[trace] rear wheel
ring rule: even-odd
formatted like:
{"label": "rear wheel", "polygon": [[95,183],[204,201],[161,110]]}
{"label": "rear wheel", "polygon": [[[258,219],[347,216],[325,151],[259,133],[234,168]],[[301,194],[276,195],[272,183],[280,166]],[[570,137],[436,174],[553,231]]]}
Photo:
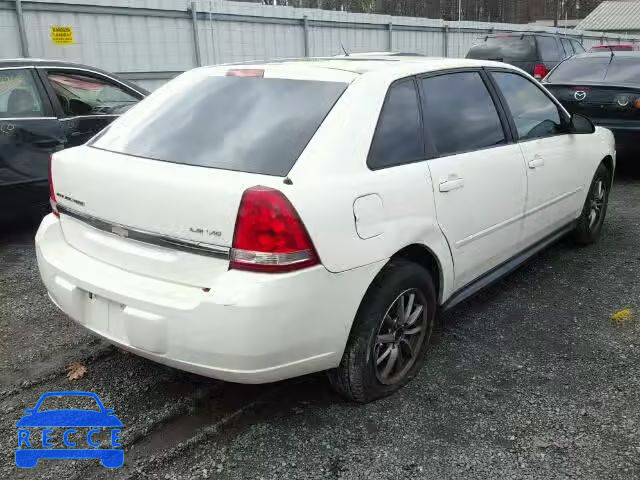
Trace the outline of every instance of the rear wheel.
{"label": "rear wheel", "polygon": [[364,403],[392,394],[403,386],[415,376],[422,364],[432,334],[436,310],[436,293],[430,273],[419,265],[402,260],[394,260],[388,264],[369,289],[357,315],[340,365],[329,373],[330,382],[339,393],[351,400]]}
{"label": "rear wheel", "polygon": [[595,174],[580,217],[574,233],[574,237],[577,243],[581,245],[588,245],[596,242],[600,235],[606,215],[609,195],[611,184],[611,174],[604,164],[600,164]]}

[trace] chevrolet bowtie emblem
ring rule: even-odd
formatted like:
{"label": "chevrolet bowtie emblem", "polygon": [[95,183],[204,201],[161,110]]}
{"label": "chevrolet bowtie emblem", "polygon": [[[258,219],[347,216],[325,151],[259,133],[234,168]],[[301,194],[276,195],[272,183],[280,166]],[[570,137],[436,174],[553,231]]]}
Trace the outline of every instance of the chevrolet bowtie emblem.
{"label": "chevrolet bowtie emblem", "polygon": [[112,233],[113,233],[121,237],[125,238],[127,237],[129,232],[126,229],[119,226],[112,226],[111,229]]}

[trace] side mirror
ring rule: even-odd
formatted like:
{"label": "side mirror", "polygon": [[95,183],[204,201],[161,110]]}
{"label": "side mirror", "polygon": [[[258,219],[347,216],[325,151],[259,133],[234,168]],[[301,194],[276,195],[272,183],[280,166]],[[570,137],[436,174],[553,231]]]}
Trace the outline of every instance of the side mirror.
{"label": "side mirror", "polygon": [[591,134],[595,132],[595,127],[589,118],[579,114],[574,114],[571,118],[570,125],[570,129],[571,133],[578,134]]}

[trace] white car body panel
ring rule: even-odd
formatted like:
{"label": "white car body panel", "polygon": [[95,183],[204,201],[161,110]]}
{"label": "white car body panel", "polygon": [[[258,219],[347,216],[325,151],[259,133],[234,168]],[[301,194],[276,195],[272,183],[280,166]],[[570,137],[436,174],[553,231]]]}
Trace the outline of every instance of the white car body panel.
{"label": "white car body panel", "polygon": [[[454,288],[461,288],[478,276],[514,256],[517,252],[522,227],[521,220],[526,198],[527,181],[524,169],[519,158],[521,154],[517,145],[510,144],[491,149],[489,155],[483,150],[434,159],[428,163],[432,175],[438,222],[449,242],[453,256],[455,276]],[[456,188],[448,191],[439,191],[447,188]]]}
{"label": "white car body panel", "polygon": [[612,135],[610,131],[599,128],[595,135],[563,135],[520,143],[526,164],[528,189],[523,230],[522,244],[528,246],[543,238],[577,217],[583,206],[595,170],[603,158],[610,154],[611,148],[604,139]]}
{"label": "white car body panel", "polygon": [[[252,383],[269,382],[338,366],[354,319],[368,287],[391,258],[408,247],[418,248],[436,261],[439,304],[444,304],[463,288],[579,217],[594,171],[606,156],[616,159],[612,133],[600,128],[592,135],[571,135],[511,144],[372,171],[365,164],[386,94],[394,80],[437,70],[476,67],[515,68],[493,62],[412,57],[390,62],[385,59],[335,59],[262,65],[205,67],[184,75],[224,75],[228,69],[265,69],[265,77],[349,82],[349,86],[317,130],[286,178],[179,164],[141,158],[84,146],[55,154],[52,175],[58,202],[63,211],[59,220],[51,214],[44,219],[36,237],[37,256],[42,278],[53,301],[76,322],[123,348],[168,365],[225,380]],[[232,244],[237,213],[243,191],[258,184],[280,190],[299,213],[322,264],[296,272],[273,274],[229,270],[228,251]],[[219,255],[206,255],[128,237],[135,231],[218,250]],[[126,130],[128,116],[153,115],[144,100],[110,128]],[[171,81],[151,96],[173,95]],[[542,164],[529,169],[529,161],[542,157]],[[89,218],[109,228],[96,228]]]}

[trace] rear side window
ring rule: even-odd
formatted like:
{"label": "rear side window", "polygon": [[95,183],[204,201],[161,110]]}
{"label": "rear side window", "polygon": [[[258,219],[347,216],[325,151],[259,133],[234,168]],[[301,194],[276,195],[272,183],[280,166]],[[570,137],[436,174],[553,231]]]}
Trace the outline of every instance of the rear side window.
{"label": "rear side window", "polygon": [[526,62],[535,61],[536,51],[535,44],[532,36],[522,35],[513,36],[509,35],[508,36],[488,37],[483,41],[472,47],[467,55],[467,58],[503,61],[521,61]]}
{"label": "rear side window", "polygon": [[328,113],[347,87],[347,83],[273,78],[204,75],[200,72],[190,72],[164,86],[114,122],[93,142],[92,147],[146,158],[191,165],[278,176],[286,176]]}
{"label": "rear side window", "polygon": [[423,98],[423,111],[425,127],[428,133],[428,137],[440,156],[448,155],[460,152],[476,150],[502,144],[506,141],[502,125],[493,101],[479,73],[475,72],[463,72],[421,79],[421,90]]}
{"label": "rear side window", "polygon": [[563,47],[565,52],[566,56],[571,56],[575,53],[571,42],[567,39],[563,38],[561,41]]}
{"label": "rear side window", "polygon": [[498,86],[503,93],[517,129],[519,140],[528,140],[552,136],[562,133],[562,127],[560,115],[557,105],[531,81],[517,74],[494,72],[492,74]]}
{"label": "rear side window", "polygon": [[113,85],[105,80],[83,75],[66,72],[48,72],[48,79],[57,97],[66,116],[102,115],[121,114],[138,102],[140,98],[132,95],[121,87]]}
{"label": "rear side window", "polygon": [[424,146],[417,93],[413,79],[394,83],[390,88],[385,102],[382,109],[367,161],[367,164],[372,170],[409,163],[424,159]]}
{"label": "rear side window", "polygon": [[541,59],[544,62],[556,62],[561,60],[562,56],[560,52],[558,44],[554,37],[539,36],[541,37],[537,37],[538,47]]}
{"label": "rear side window", "polygon": [[34,81],[31,71],[27,70],[12,69],[14,70],[8,70],[0,71],[0,118],[40,117],[44,116],[44,111],[42,102]]}

